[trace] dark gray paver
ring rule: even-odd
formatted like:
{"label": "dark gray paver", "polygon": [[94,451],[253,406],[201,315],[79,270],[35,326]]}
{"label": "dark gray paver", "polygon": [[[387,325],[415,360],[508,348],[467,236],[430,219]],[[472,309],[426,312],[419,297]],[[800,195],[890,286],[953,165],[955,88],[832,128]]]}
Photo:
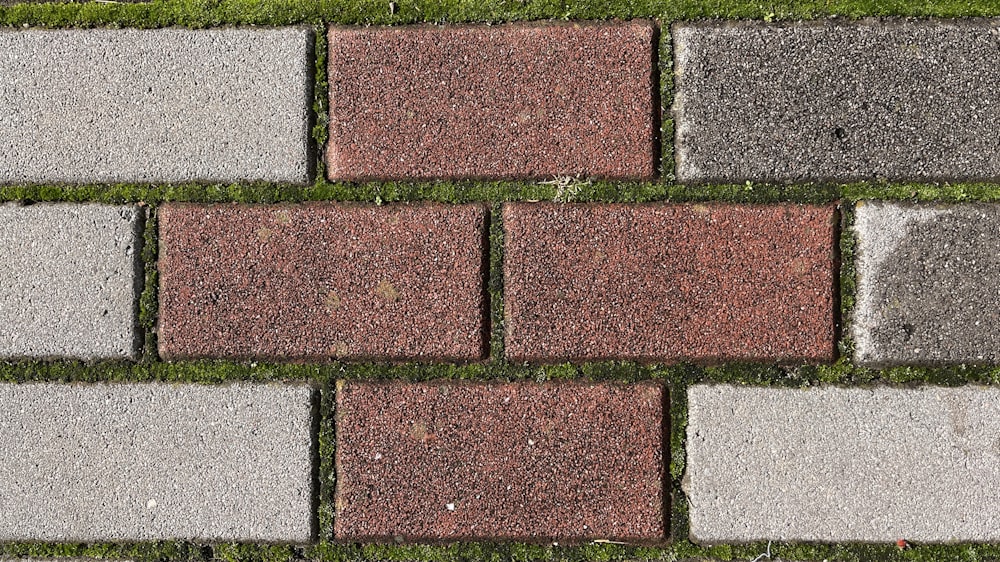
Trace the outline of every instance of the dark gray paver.
{"label": "dark gray paver", "polygon": [[745,542],[754,540],[892,542],[900,538],[920,542],[991,542],[1000,540],[1000,512],[996,502],[1000,481],[1000,388],[976,387],[950,388],[817,388],[801,389],[696,385],[688,389],[687,466],[684,485],[690,504],[691,536],[699,542]]}
{"label": "dark gray paver", "polygon": [[40,204],[25,206],[11,203],[0,206],[0,357],[107,359],[136,357],[141,340],[137,325],[137,300],[143,278],[138,274],[143,210],[137,207],[88,204]]}
{"label": "dark gray paver", "polygon": [[126,181],[153,182],[262,180],[306,183],[309,171],[309,110],[311,103],[313,35],[308,28],[292,27],[279,29],[147,30],[15,30],[0,32],[0,183],[93,183]]}
{"label": "dark gray paver", "polygon": [[152,384],[0,384],[0,494],[0,541],[137,541],[183,539],[211,541],[306,542],[313,538],[312,389],[302,385],[240,385],[219,386]]}
{"label": "dark gray paver", "polygon": [[1000,154],[995,145],[1000,123],[1000,73],[995,72],[1000,38],[1000,21],[981,19],[966,20],[892,20],[774,24],[743,22],[684,23],[673,26],[677,95],[675,99],[677,176],[681,182],[764,180],[795,181],[828,179],[845,180],[879,177],[894,179],[1000,178]]}
{"label": "dark gray paver", "polygon": [[858,286],[852,325],[856,361],[864,365],[976,363],[1000,363],[1000,205],[913,205],[885,202],[860,202],[857,207],[854,230],[858,240],[857,263]]}

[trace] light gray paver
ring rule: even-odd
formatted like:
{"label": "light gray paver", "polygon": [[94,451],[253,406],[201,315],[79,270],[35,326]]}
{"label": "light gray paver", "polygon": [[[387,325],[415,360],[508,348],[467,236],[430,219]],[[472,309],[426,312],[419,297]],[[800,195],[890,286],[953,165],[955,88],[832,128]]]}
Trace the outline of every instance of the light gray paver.
{"label": "light gray paver", "polygon": [[919,364],[928,365],[966,363],[994,364],[1000,362],[1000,206],[988,204],[968,205],[918,205],[868,201],[857,204],[854,229],[858,241],[856,266],[858,285],[851,330],[855,345],[855,359],[860,364],[877,367],[898,364]]}
{"label": "light gray paver", "polygon": [[1000,121],[1000,73],[995,72],[1000,41],[1000,21],[984,19],[961,20],[874,20],[855,23],[808,22],[773,24],[746,22],[683,23],[673,26],[677,94],[675,98],[677,177],[681,182],[849,180],[879,177],[894,179],[994,179],[1000,177],[1000,152],[995,148]]}
{"label": "light gray paver", "polygon": [[311,105],[312,32],[307,28],[292,27],[279,29],[147,30],[0,30],[0,183],[64,183],[219,181],[260,180],[306,183],[309,171],[309,109]]}
{"label": "light gray paver", "polygon": [[180,539],[212,541],[307,542],[313,538],[312,389],[303,385],[235,385],[107,384],[83,385],[79,384],[0,384],[0,494],[0,541],[138,541]]}
{"label": "light gray paver", "polygon": [[135,357],[141,341],[137,326],[137,300],[143,278],[138,272],[143,211],[136,207],[89,204],[39,204],[26,206],[7,204],[0,206],[0,357],[106,359]]}
{"label": "light gray paver", "polygon": [[817,388],[801,389],[696,385],[688,389],[687,464],[684,487],[690,502],[691,538],[704,543],[765,540],[839,542],[892,542],[900,538],[920,542],[994,542],[1000,539],[1000,439],[1000,388],[976,387],[950,388]]}

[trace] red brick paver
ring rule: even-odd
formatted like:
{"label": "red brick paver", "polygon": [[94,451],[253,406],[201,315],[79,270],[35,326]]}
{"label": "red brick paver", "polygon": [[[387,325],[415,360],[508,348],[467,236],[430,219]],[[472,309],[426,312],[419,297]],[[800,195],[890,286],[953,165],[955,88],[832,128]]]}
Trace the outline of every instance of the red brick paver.
{"label": "red brick paver", "polygon": [[483,356],[485,345],[485,208],[480,205],[453,206],[425,205],[383,207],[336,204],[265,206],[232,205],[206,206],[167,204],[159,210],[160,248],[160,291],[159,350],[162,358],[266,358],[296,360],[372,358],[386,360],[474,360]]}
{"label": "red brick paver", "polygon": [[736,360],[827,361],[834,356],[834,274],[835,208],[792,205],[588,205],[510,204],[504,208],[506,354],[509,359],[535,361],[622,359],[711,362]]}
{"label": "red brick paver", "polygon": [[337,476],[335,534],[340,540],[412,541],[472,539],[567,540],[610,538],[655,542],[664,538],[663,447],[664,390],[651,383],[630,385],[559,383],[475,384],[393,383],[340,383],[337,394]]}
{"label": "red brick paver", "polygon": [[329,178],[348,180],[413,178],[521,178],[579,174],[618,178],[652,178],[658,158],[655,148],[656,122],[653,98],[654,25],[646,21],[606,23],[422,26],[366,28],[332,27],[329,32],[330,133],[326,154]]}

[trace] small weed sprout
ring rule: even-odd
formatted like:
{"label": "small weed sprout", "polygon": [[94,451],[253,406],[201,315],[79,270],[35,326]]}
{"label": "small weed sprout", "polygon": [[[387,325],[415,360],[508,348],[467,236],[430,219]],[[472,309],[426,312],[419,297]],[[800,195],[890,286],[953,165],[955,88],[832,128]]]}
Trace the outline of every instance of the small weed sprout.
{"label": "small weed sprout", "polygon": [[559,176],[551,180],[540,182],[541,185],[548,185],[556,187],[556,192],[553,197],[553,201],[561,203],[572,202],[580,193],[584,187],[589,187],[592,183],[590,179],[582,179],[578,176]]}

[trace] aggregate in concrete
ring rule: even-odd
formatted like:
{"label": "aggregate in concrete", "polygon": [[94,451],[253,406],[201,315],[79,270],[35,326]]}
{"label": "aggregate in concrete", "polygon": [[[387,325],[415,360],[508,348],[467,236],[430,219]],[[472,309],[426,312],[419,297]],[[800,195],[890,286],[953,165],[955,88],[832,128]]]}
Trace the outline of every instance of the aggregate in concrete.
{"label": "aggregate in concrete", "polygon": [[588,539],[618,539],[636,542],[661,542],[665,534],[663,419],[666,413],[664,389],[654,384],[505,383],[497,384],[429,383],[339,383],[337,392],[336,511],[334,522],[337,539],[355,541],[507,540],[577,542]]}
{"label": "aggregate in concrete", "polygon": [[305,543],[314,538],[312,436],[313,391],[308,386],[287,384],[218,386],[161,384],[29,384],[0,384],[0,496],[0,541],[44,541],[51,542],[189,540]]}
{"label": "aggregate in concrete", "polygon": [[627,205],[598,204],[570,205],[515,203],[504,207],[505,354],[511,360],[541,362],[629,359],[672,362],[687,360],[707,363],[737,360],[774,361],[830,361],[834,355],[834,251],[836,212],[834,206],[766,205]]}
{"label": "aggregate in concrete", "polygon": [[302,205],[165,205],[159,209],[160,247],[159,352],[164,359],[215,358],[262,358],[285,360],[379,359],[387,360],[466,361],[481,359],[486,349],[485,245],[486,213],[484,205],[407,205],[385,206],[318,203]]}
{"label": "aggregate in concrete", "polygon": [[869,366],[885,366],[897,364],[931,365],[964,363],[979,364],[1000,364],[1000,206],[988,204],[964,205],[914,205],[886,202],[864,201],[857,205],[854,230],[858,243],[856,268],[858,279],[856,302],[851,329],[855,345],[855,358],[858,363]]}
{"label": "aggregate in concrete", "polygon": [[729,22],[683,23],[672,27],[675,55],[676,175],[681,182],[856,180],[878,178],[901,180],[1000,179],[1000,153],[996,149],[996,132],[1000,127],[1000,74],[993,71],[1000,42],[1000,22],[987,19],[964,20],[888,20],[790,23]]}
{"label": "aggregate in concrete", "polygon": [[25,206],[11,203],[0,206],[0,358],[73,358],[89,360],[137,357],[142,340],[137,322],[137,302],[143,280],[139,259],[142,241],[143,210],[137,207],[88,204],[38,204]]}
{"label": "aggregate in concrete", "polygon": [[311,106],[313,36],[308,28],[289,27],[280,29],[145,30],[116,29],[0,31],[0,164],[0,183],[46,183],[161,182],[262,180],[304,184],[309,178],[309,110]]}
{"label": "aggregate in concrete", "polygon": [[683,484],[689,503],[691,538],[704,543],[768,540],[791,541],[892,543],[899,539],[915,542],[995,542],[1000,539],[1000,513],[996,502],[1000,483],[1000,389],[985,387],[939,388],[814,388],[802,389],[697,385],[688,389],[687,463]]}
{"label": "aggregate in concrete", "polygon": [[419,26],[352,28],[332,27],[329,34],[330,138],[326,151],[329,179],[357,180],[423,178],[532,178],[581,175],[617,178],[649,178],[655,176],[658,160],[656,141],[659,108],[654,106],[653,68],[656,30],[650,21],[625,22],[523,23],[505,25]]}

